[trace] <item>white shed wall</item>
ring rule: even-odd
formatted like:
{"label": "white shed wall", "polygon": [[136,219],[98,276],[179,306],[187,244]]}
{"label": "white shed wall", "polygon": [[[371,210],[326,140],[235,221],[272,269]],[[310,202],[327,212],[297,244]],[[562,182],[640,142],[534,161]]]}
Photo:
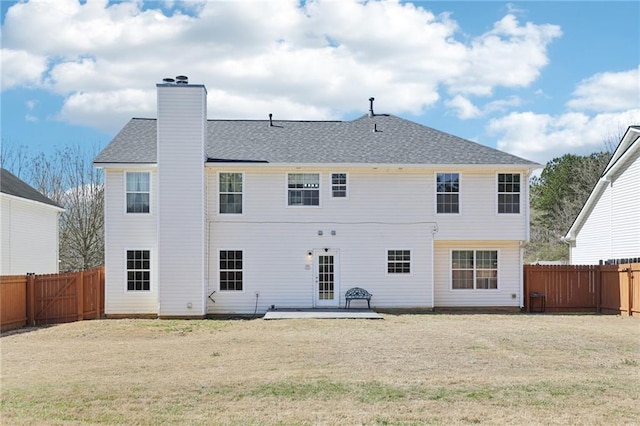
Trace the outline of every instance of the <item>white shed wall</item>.
{"label": "white shed wall", "polygon": [[44,274],[57,273],[59,269],[59,250],[58,246],[59,218],[59,209],[49,205],[3,194],[0,194],[0,221],[1,225],[0,266],[0,275],[20,275],[28,273]]}

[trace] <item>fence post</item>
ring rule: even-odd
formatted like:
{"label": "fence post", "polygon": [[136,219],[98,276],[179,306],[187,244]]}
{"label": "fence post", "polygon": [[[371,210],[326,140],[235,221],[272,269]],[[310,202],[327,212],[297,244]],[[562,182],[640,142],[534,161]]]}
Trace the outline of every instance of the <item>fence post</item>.
{"label": "fence post", "polygon": [[84,271],[80,271],[77,275],[76,283],[77,311],[77,321],[83,321],[84,305]]}
{"label": "fence post", "polygon": [[27,326],[35,326],[35,275],[31,273],[28,273],[26,278],[26,283],[27,301],[26,299],[27,307]]}
{"label": "fence post", "polygon": [[628,280],[627,278],[628,284],[628,293],[627,308],[628,316],[631,317],[633,316],[632,308],[633,304],[633,280],[634,276],[633,275],[632,264],[629,264],[628,269],[627,267]]}
{"label": "fence post", "polygon": [[601,300],[602,288],[601,290],[602,282],[602,268],[599,266],[597,266],[595,272],[595,281],[596,313],[600,314],[601,312]]}

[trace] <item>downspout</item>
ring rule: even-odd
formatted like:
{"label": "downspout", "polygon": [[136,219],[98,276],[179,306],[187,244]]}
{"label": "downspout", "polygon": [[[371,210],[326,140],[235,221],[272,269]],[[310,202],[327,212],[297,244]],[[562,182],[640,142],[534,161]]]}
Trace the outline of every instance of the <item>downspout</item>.
{"label": "downspout", "polygon": [[437,223],[433,225],[431,232],[432,233],[431,248],[431,257],[430,262],[431,262],[430,266],[431,276],[431,310],[433,311],[435,308],[435,274],[434,267],[435,263],[434,259],[435,255],[435,237],[439,230]]}

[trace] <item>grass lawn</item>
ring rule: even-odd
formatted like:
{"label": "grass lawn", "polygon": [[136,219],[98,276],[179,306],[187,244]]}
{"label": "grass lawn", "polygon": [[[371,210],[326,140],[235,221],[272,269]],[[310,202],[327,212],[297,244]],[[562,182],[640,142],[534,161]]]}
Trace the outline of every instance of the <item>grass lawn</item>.
{"label": "grass lawn", "polygon": [[1,424],[6,425],[65,424],[182,425],[204,424],[245,425],[365,424],[382,425],[465,424],[634,424],[640,423],[640,322],[638,318],[587,315],[463,314],[386,315],[384,320],[311,320],[251,321],[105,320],[79,322],[7,334],[1,337]]}

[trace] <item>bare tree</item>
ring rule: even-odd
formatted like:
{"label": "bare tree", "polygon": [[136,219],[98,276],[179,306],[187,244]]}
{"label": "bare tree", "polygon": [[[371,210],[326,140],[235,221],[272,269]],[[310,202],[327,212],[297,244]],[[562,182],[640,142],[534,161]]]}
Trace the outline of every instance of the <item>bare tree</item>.
{"label": "bare tree", "polygon": [[59,229],[60,271],[83,270],[104,264],[104,202],[103,171],[93,167],[92,161],[98,149],[89,149],[76,146],[59,149],[49,156],[43,153],[30,157],[23,147],[18,148],[6,147],[3,143],[2,160],[3,166],[18,176],[15,171],[21,172],[19,177],[66,210],[60,216]]}

